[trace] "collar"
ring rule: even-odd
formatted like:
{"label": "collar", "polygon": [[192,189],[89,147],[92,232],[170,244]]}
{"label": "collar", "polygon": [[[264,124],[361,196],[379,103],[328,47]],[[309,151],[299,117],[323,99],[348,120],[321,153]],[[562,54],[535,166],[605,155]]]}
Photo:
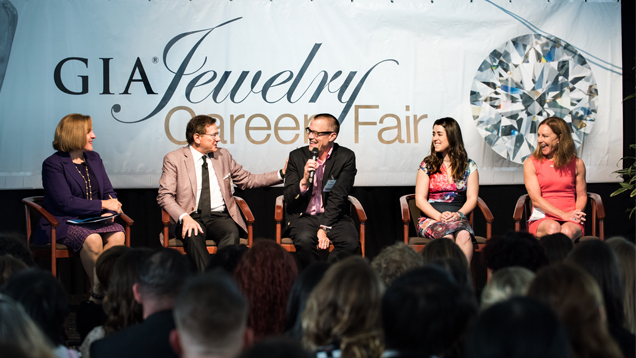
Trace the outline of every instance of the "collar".
{"label": "collar", "polygon": [[188,145],[195,161],[196,163],[199,159],[200,161],[202,157],[205,156],[209,158],[209,154],[207,155],[200,152],[190,145]]}

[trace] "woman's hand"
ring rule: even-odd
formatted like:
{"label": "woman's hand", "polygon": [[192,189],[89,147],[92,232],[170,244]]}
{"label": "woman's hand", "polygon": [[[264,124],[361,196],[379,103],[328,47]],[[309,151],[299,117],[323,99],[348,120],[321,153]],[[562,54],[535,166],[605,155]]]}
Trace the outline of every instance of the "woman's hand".
{"label": "woman's hand", "polygon": [[115,198],[116,199],[102,200],[102,209],[104,209],[118,213],[122,212],[121,211],[122,204]]}
{"label": "woman's hand", "polygon": [[461,218],[460,217],[459,213],[446,211],[441,214],[440,222],[446,223],[449,222],[457,221]]}
{"label": "woman's hand", "polygon": [[[113,214],[109,212],[105,212],[107,213],[104,213],[100,216],[103,217],[113,216]],[[108,222],[112,223],[114,222],[114,218],[113,218]]]}
{"label": "woman's hand", "polygon": [[579,210],[574,210],[572,211],[566,212],[565,211],[561,217],[562,220],[567,221],[573,221],[577,223],[581,223],[585,221],[585,216],[587,215],[583,212]]}

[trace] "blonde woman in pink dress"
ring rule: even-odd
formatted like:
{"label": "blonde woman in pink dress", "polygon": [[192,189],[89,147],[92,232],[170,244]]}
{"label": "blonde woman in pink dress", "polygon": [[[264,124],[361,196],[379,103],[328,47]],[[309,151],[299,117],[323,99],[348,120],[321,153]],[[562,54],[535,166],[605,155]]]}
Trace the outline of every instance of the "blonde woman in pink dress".
{"label": "blonde woman in pink dress", "polygon": [[539,125],[537,150],[524,162],[524,181],[529,196],[533,204],[533,211],[528,223],[528,231],[534,235],[540,237],[560,232],[570,237],[573,241],[579,238],[584,234],[585,208],[587,201],[585,174],[585,166],[582,160],[577,156],[569,125],[563,119],[556,117],[545,118]]}

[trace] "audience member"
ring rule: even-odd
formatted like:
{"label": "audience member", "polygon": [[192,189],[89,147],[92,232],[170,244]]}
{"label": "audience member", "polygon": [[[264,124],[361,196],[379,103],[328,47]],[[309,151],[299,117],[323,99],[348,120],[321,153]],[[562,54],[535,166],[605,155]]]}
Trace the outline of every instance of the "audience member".
{"label": "audience member", "polygon": [[5,295],[0,294],[0,351],[3,357],[20,358],[20,357],[37,358],[54,358],[56,357],[52,350],[52,344],[49,339],[45,336],[35,323],[24,310],[22,306],[11,298]]}
{"label": "audience member", "polygon": [[514,266],[524,267],[533,272],[548,264],[548,260],[545,251],[539,242],[533,235],[526,232],[509,232],[504,236],[494,237],[488,240],[482,252],[482,258],[484,266],[492,273],[502,268]]}
{"label": "audience member", "polygon": [[[536,275],[526,268],[513,266],[504,268],[497,271],[493,274],[490,280],[483,289],[481,296],[481,309],[484,310],[497,303],[505,301],[513,297],[526,295],[530,284]],[[572,241],[568,238],[570,242]]]}
{"label": "audience member", "polygon": [[10,277],[14,274],[23,270],[27,269],[28,267],[24,262],[8,254],[0,255],[0,287]]}
{"label": "audience member", "polygon": [[[137,282],[132,285],[135,300],[141,304],[143,312],[143,322],[125,329],[93,343],[90,349],[90,353],[92,358],[109,357],[123,358],[134,357],[177,357],[171,347],[169,339],[170,333],[175,327],[172,311],[176,297],[184,282],[191,273],[190,264],[185,257],[175,250],[163,248],[156,251],[146,258],[140,267]],[[116,269],[120,262],[116,262]]]}
{"label": "audience member", "polygon": [[285,331],[284,335],[299,342],[302,340],[303,333],[302,328],[302,314],[305,309],[307,300],[310,294],[323,277],[330,265],[325,262],[315,262],[306,267],[298,276],[291,289],[286,309],[285,318]]}
{"label": "audience member", "polygon": [[385,357],[430,357],[439,356],[447,358],[458,357],[463,357],[463,341],[468,328],[477,311],[476,303],[472,296],[459,286],[448,272],[434,266],[420,267],[408,272],[395,280],[387,290],[382,300],[382,317],[386,348]]}
{"label": "audience member", "polygon": [[574,247],[573,241],[566,235],[560,232],[554,234],[546,235],[540,238],[539,237],[539,242],[543,247],[547,256],[549,264],[557,263],[562,262]]}
{"label": "audience member", "polygon": [[248,327],[254,331],[255,339],[259,339],[266,336],[273,336],[283,334],[285,322],[285,310],[291,288],[298,274],[298,268],[292,256],[273,240],[262,239],[255,241],[251,249],[246,252],[238,265],[234,274],[234,278],[238,286],[248,300],[250,309],[248,321]]}
{"label": "audience member", "polygon": [[66,294],[60,283],[48,272],[37,269],[28,269],[13,275],[2,288],[2,293],[12,298],[23,306],[26,312],[36,324],[52,344],[54,354],[61,358],[77,357],[79,353],[66,349],[64,328],[66,317],[70,313]]}
{"label": "audience member", "polygon": [[[471,290],[472,292],[472,275],[470,271],[470,266],[465,255],[457,244],[451,240],[433,240],[424,247],[420,253],[424,259],[424,265],[428,264],[437,259],[445,259],[449,258],[454,259],[464,268],[465,274],[470,284]],[[463,282],[466,280],[462,278],[459,280]]]}
{"label": "audience member", "polygon": [[201,358],[205,357],[228,358],[233,358],[237,356],[244,346],[251,344],[253,337],[253,332],[247,328],[247,320],[249,308],[247,299],[243,296],[229,274],[222,272],[201,274],[187,282],[181,293],[177,297],[173,314],[176,326],[170,335],[170,343],[174,351],[182,358]]}
{"label": "audience member", "polygon": [[4,232],[0,234],[0,255],[9,254],[18,259],[24,262],[27,266],[31,267],[35,266],[34,260],[32,255],[26,244],[27,241],[23,234],[18,233],[14,232]]}
{"label": "audience member", "polygon": [[431,261],[427,266],[435,266],[442,269],[451,274],[451,275],[457,283],[465,292],[471,296],[475,295],[474,294],[474,289],[472,280],[472,276],[469,270],[458,260],[454,258],[439,258]]}
{"label": "audience member", "polygon": [[528,291],[528,296],[539,300],[550,306],[561,320],[568,334],[573,353],[573,357],[578,358],[592,357],[615,358],[622,357],[619,347],[609,334],[605,320],[605,311],[603,305],[603,297],[598,285],[588,273],[575,265],[561,263],[552,265],[538,272]]}
{"label": "audience member", "polygon": [[247,252],[249,248],[245,245],[230,245],[221,248],[215,253],[217,254],[212,255],[206,271],[211,272],[219,268],[224,270],[231,275],[235,272],[235,270],[243,256]]}
{"label": "audience member", "polygon": [[381,319],[380,309],[384,285],[382,281],[364,258],[352,256],[334,264],[329,268],[322,279],[309,296],[306,308],[302,315],[303,343],[306,348],[315,351],[320,355],[328,351],[334,358],[338,354],[343,357],[354,358],[379,358],[383,351]]}
{"label": "audience member", "polygon": [[[299,342],[296,341],[289,338],[275,337],[277,338],[270,338],[262,340],[243,352],[238,358],[264,358],[262,357],[271,358],[316,358],[316,356],[303,349]],[[319,356],[318,356],[318,358],[324,358]]]}
{"label": "audience member", "polygon": [[623,327],[624,321],[624,309],[622,284],[619,266],[617,257],[613,250],[601,240],[590,240],[578,244],[566,259],[565,262],[574,264],[586,271],[592,276],[600,288],[603,298],[608,329],[610,333],[619,345],[625,357],[634,357],[636,354],[636,337]]}
{"label": "audience member", "polygon": [[[466,358],[567,358],[571,357],[568,339],[565,329],[553,311],[546,305],[536,300],[524,297],[515,297],[495,304],[481,313],[467,339],[466,350]],[[591,356],[573,356],[577,358],[589,357]]]}
{"label": "audience member", "polygon": [[[393,245],[387,247],[382,250],[379,255],[375,257],[371,263],[371,267],[377,272],[387,287],[391,285],[392,281],[411,269],[423,266],[424,262],[423,258],[415,250],[401,242],[398,242]],[[453,242],[450,239],[446,241]],[[463,254],[460,249],[460,253]]]}
{"label": "audience member", "polygon": [[628,241],[621,237],[613,237],[606,241],[607,245],[616,253],[618,260],[621,274],[623,290],[624,322],[624,327],[633,334],[635,333],[636,307],[635,295],[636,287],[636,269],[635,265],[636,255],[636,245]]}

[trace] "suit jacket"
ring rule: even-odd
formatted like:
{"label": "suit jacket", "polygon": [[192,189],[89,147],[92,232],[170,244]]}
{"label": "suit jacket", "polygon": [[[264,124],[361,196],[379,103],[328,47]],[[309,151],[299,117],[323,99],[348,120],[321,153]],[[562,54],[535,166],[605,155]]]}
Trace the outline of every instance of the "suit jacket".
{"label": "suit jacket", "polygon": [[[333,226],[339,219],[345,215],[348,204],[348,197],[353,187],[357,171],[354,152],[346,148],[334,143],[332,154],[326,161],[322,183],[323,190],[329,179],[336,179],[336,182],[330,192],[321,191],[324,209],[324,214],[320,225]],[[308,146],[294,150],[290,154],[285,179],[284,197],[286,205],[286,209],[290,223],[307,210],[313,190],[312,184],[305,194],[301,194],[299,182],[303,178],[305,163],[312,157]]]}
{"label": "suit jacket", "polygon": [[164,310],[153,314],[149,316],[140,324],[134,325],[100,340],[93,342],[90,347],[90,354],[91,358],[137,358],[141,357],[164,358],[176,358],[178,357],[171,347],[169,341],[170,332],[175,328],[175,324],[172,310]]}
{"label": "suit jacket", "polygon": [[[169,153],[164,158],[162,175],[159,181],[160,186],[157,199],[158,203],[170,216],[177,223],[180,216],[185,213],[190,214],[196,210],[197,181],[194,161],[190,147],[186,146]],[[268,186],[281,183],[277,171],[261,174],[251,174],[235,161],[227,150],[219,147],[218,151],[210,153],[210,157],[226,208],[231,217],[243,230],[247,231],[247,227],[241,215],[240,210],[233,197],[232,182],[241,189]]]}
{"label": "suit jacket", "polygon": [[[86,183],[78,171],[67,152],[58,151],[45,160],[42,167],[42,178],[44,190],[43,208],[56,218],[59,223],[56,232],[58,240],[65,237],[68,229],[67,220],[82,217],[98,216],[102,214],[101,200],[116,198],[116,194],[110,182],[99,154],[93,151],[84,152],[86,162],[94,174],[90,179],[92,187],[98,185],[100,197],[93,200],[86,199]],[[42,244],[50,243],[50,225],[46,220],[41,219],[35,233],[33,243]]]}

